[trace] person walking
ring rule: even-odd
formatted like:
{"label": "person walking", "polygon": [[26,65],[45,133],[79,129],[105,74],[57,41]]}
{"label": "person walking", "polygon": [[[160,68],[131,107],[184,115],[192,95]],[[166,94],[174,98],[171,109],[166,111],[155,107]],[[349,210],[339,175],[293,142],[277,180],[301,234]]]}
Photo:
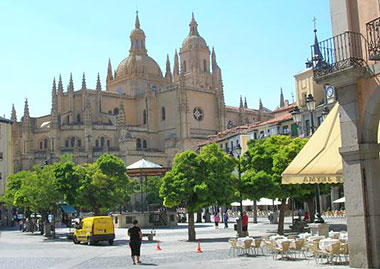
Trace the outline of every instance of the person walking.
{"label": "person walking", "polygon": [[138,222],[139,221],[135,220],[133,222],[133,227],[132,227],[128,229],[128,234],[130,238],[129,243],[129,244],[131,251],[131,255],[133,262],[134,265],[136,265],[136,261],[137,259],[137,263],[141,264],[140,255],[141,244],[142,238],[142,233],[140,227],[137,226]]}
{"label": "person walking", "polygon": [[215,212],[214,217],[215,229],[219,229],[219,226],[218,225],[220,221],[219,212]]}
{"label": "person walking", "polygon": [[245,211],[243,212],[242,225],[242,230],[244,235],[247,236],[248,236],[248,219],[247,212]]}
{"label": "person walking", "polygon": [[225,230],[227,227],[228,229],[228,214],[226,210],[223,214],[223,220]]}

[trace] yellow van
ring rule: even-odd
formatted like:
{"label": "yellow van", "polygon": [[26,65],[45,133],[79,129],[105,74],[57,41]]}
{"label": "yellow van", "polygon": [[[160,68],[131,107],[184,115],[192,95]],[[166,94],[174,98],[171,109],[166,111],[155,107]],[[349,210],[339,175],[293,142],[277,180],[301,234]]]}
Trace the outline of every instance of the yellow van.
{"label": "yellow van", "polygon": [[73,242],[76,244],[83,242],[87,243],[89,246],[95,244],[100,241],[108,241],[111,246],[114,241],[115,237],[114,228],[112,217],[108,216],[99,216],[97,217],[88,217],[83,219],[79,225],[79,227],[74,231],[73,238]]}

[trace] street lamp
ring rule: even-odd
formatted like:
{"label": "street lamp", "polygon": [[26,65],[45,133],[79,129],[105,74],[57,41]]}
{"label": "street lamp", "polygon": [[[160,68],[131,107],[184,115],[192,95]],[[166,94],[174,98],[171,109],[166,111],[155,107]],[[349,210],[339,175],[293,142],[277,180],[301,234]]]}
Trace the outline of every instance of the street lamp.
{"label": "street lamp", "polygon": [[[316,183],[315,185],[315,189],[316,209],[316,215],[314,221],[314,223],[324,223],[324,221],[322,217],[321,217],[320,198],[320,188],[318,183]],[[310,113],[311,121],[311,136],[314,132],[314,126],[313,113],[315,109],[316,103],[316,102],[312,94],[309,94],[306,99],[307,108]]]}
{"label": "street lamp", "polygon": [[[235,154],[238,162],[238,174],[239,184],[239,188],[240,190],[241,179],[241,168],[240,157],[242,148],[241,148],[240,144],[236,144],[238,145],[234,148],[231,148],[231,151],[229,152],[230,156],[235,158]],[[239,190],[240,202],[240,209],[239,207],[240,215],[241,220],[243,216],[243,205],[242,200],[243,202],[242,195],[241,191]]]}

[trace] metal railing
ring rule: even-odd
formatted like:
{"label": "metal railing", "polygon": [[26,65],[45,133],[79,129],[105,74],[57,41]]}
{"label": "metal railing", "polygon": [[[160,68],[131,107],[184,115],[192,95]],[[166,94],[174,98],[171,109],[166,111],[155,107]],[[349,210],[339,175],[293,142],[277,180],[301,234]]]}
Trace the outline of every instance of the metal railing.
{"label": "metal railing", "polygon": [[321,77],[339,71],[352,67],[367,67],[367,62],[368,58],[367,51],[367,42],[361,33],[347,31],[343,33],[318,43],[311,46],[311,54],[312,58],[310,65],[313,69],[315,78]]}
{"label": "metal railing", "polygon": [[380,17],[371,21],[366,24],[366,29],[368,45],[369,59],[372,60],[379,60],[380,58]]}

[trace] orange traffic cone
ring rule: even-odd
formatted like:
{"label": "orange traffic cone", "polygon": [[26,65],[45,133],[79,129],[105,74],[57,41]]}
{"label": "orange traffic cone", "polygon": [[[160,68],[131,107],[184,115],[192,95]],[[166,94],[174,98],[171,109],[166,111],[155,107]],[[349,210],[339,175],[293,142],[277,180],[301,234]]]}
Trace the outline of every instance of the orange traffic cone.
{"label": "orange traffic cone", "polygon": [[201,249],[200,245],[200,241],[198,241],[198,247],[196,252],[198,253],[202,253],[203,251]]}
{"label": "orange traffic cone", "polygon": [[160,246],[160,242],[158,239],[157,244],[156,250],[162,250]]}

